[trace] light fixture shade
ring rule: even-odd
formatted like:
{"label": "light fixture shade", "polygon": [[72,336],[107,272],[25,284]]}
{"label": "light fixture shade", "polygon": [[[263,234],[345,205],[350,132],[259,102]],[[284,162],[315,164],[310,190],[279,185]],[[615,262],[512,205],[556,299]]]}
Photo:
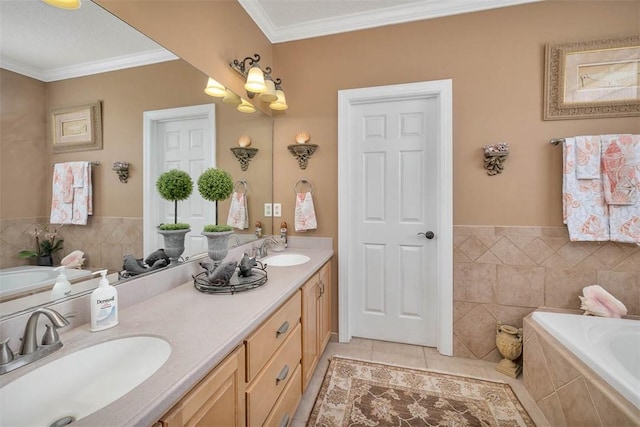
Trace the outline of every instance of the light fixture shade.
{"label": "light fixture shade", "polygon": [[69,10],[74,10],[80,8],[81,4],[81,0],[41,0],[45,3],[58,8]]}
{"label": "light fixture shade", "polygon": [[284,92],[280,89],[276,89],[277,100],[270,103],[269,107],[274,110],[281,111],[288,109]]}
{"label": "light fixture shade", "polygon": [[240,105],[242,101],[240,97],[236,94],[230,90],[227,89],[225,95],[223,99],[223,103],[234,105]]}
{"label": "light fixture shade", "polygon": [[275,84],[272,79],[267,78],[266,80],[265,78],[265,83],[267,90],[259,95],[259,99],[264,102],[272,102],[277,100],[276,90],[275,88]]}
{"label": "light fixture shade", "polygon": [[226,94],[226,88],[221,84],[215,80],[209,77],[206,88],[204,90],[205,93],[211,96],[216,97],[224,97]]}
{"label": "light fixture shade", "polygon": [[241,99],[241,103],[242,104],[238,105],[237,110],[244,113],[252,113],[256,111],[254,106],[250,103],[244,99]]}
{"label": "light fixture shade", "polygon": [[247,91],[255,93],[261,93],[266,92],[267,88],[265,84],[264,74],[262,70],[257,66],[253,66],[249,70],[246,81],[244,87]]}

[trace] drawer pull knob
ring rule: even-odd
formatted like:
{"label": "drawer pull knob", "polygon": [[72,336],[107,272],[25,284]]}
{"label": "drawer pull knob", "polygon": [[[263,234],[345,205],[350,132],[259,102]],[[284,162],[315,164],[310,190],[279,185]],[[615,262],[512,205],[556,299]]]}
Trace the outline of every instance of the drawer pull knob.
{"label": "drawer pull knob", "polygon": [[279,427],[287,427],[289,423],[289,414],[287,413],[286,412],[280,424],[279,423]]}
{"label": "drawer pull knob", "polygon": [[289,368],[288,365],[285,365],[276,378],[276,384],[280,384],[279,383],[287,378],[289,372]]}
{"label": "drawer pull knob", "polygon": [[288,331],[289,327],[289,323],[290,322],[286,321],[277,329],[276,333],[276,337],[277,339],[280,335],[284,334]]}

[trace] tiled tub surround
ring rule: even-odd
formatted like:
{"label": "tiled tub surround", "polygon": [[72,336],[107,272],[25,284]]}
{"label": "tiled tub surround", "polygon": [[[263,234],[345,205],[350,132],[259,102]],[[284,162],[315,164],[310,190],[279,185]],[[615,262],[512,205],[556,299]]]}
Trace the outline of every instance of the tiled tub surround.
{"label": "tiled tub surround", "polygon": [[[286,300],[333,255],[332,240],[325,238],[307,238],[290,241],[290,251],[307,255],[312,259],[304,264],[292,267],[268,269],[269,280],[263,287],[232,295],[207,295],[195,290],[191,277],[197,264],[192,262],[118,285],[120,325],[98,333],[91,333],[87,323],[88,295],[54,304],[53,308],[64,314],[77,310],[78,316],[71,319],[71,328],[61,329],[60,334],[64,347],[52,355],[0,377],[0,386],[42,365],[71,352],[102,342],[127,336],[146,335],[160,337],[171,343],[172,351],[168,360],[154,375],[120,399],[88,416],[75,422],[76,426],[113,425],[151,425],[214,367],[252,331]],[[24,314],[0,322],[0,337],[12,337],[11,343],[17,342],[28,316]],[[244,247],[229,250],[228,259],[237,260],[251,243]]]}
{"label": "tiled tub surround", "polygon": [[529,315],[524,320],[524,385],[551,425],[559,427],[566,426],[640,426],[640,410],[626,399],[549,333]]}
{"label": "tiled tub surround", "polygon": [[640,314],[640,246],[613,242],[571,242],[565,227],[526,227],[454,226],[454,356],[498,362],[501,358],[495,346],[495,332],[496,322],[522,327],[523,318],[540,306],[565,309],[579,309],[580,303],[578,296],[582,294],[582,287],[598,283],[626,305],[630,314]]}
{"label": "tiled tub surround", "polygon": [[[143,218],[101,217],[90,216],[87,225],[64,225],[58,228],[59,235],[64,239],[63,250],[54,261],[58,263],[63,256],[77,249],[84,251],[86,260],[84,266],[93,269],[106,268],[111,272],[121,270],[122,266],[123,255],[129,253],[143,259]],[[28,264],[29,261],[17,257],[18,251],[35,249],[35,240],[28,233],[40,224],[48,224],[49,217],[33,218],[0,219],[0,268],[5,268]]]}

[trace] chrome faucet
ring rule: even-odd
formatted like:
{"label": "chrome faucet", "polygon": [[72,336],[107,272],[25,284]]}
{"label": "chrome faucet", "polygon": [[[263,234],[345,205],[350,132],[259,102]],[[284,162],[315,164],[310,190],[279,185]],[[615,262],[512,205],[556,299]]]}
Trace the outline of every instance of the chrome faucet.
{"label": "chrome faucet", "polygon": [[243,245],[242,244],[239,238],[234,234],[233,234],[229,236],[231,237],[229,238],[235,239],[236,245],[232,247],[237,247],[241,245]]}
{"label": "chrome faucet", "polygon": [[267,256],[268,255],[267,244],[271,243],[273,244],[277,244],[279,243],[276,239],[272,237],[267,237],[269,238],[264,239],[260,246],[259,246],[257,254],[258,258],[263,258]]}
{"label": "chrome faucet", "polygon": [[[22,340],[21,348],[19,353],[15,358],[8,345],[8,339],[0,344],[0,375],[40,359],[54,352],[62,347],[62,343],[60,340],[56,329],[64,327],[69,325],[69,321],[62,315],[53,309],[47,308],[40,308],[31,314],[26,324]],[[37,338],[37,326],[39,318],[41,314],[45,315],[50,321],[52,325],[46,325],[46,330],[42,339],[42,345],[38,345]]]}

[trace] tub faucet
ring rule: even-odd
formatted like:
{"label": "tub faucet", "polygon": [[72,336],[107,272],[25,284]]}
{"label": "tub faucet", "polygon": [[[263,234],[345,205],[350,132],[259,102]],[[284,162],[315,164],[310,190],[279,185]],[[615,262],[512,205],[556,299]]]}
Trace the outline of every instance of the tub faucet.
{"label": "tub faucet", "polygon": [[258,253],[257,254],[258,258],[263,258],[267,256],[268,254],[267,246],[269,243],[273,244],[277,244],[279,243],[276,239],[272,237],[267,237],[269,238],[264,239],[258,249]]}
{"label": "tub faucet", "polygon": [[[18,355],[13,354],[8,346],[8,340],[2,341],[0,351],[0,375],[40,359],[63,347],[56,330],[69,325],[69,321],[62,315],[53,309],[47,308],[40,308],[31,314],[26,324],[22,340],[22,345]],[[37,326],[39,318],[41,314],[46,316],[50,321],[52,325],[46,325],[46,330],[41,341],[42,345],[38,345],[37,338]]]}

